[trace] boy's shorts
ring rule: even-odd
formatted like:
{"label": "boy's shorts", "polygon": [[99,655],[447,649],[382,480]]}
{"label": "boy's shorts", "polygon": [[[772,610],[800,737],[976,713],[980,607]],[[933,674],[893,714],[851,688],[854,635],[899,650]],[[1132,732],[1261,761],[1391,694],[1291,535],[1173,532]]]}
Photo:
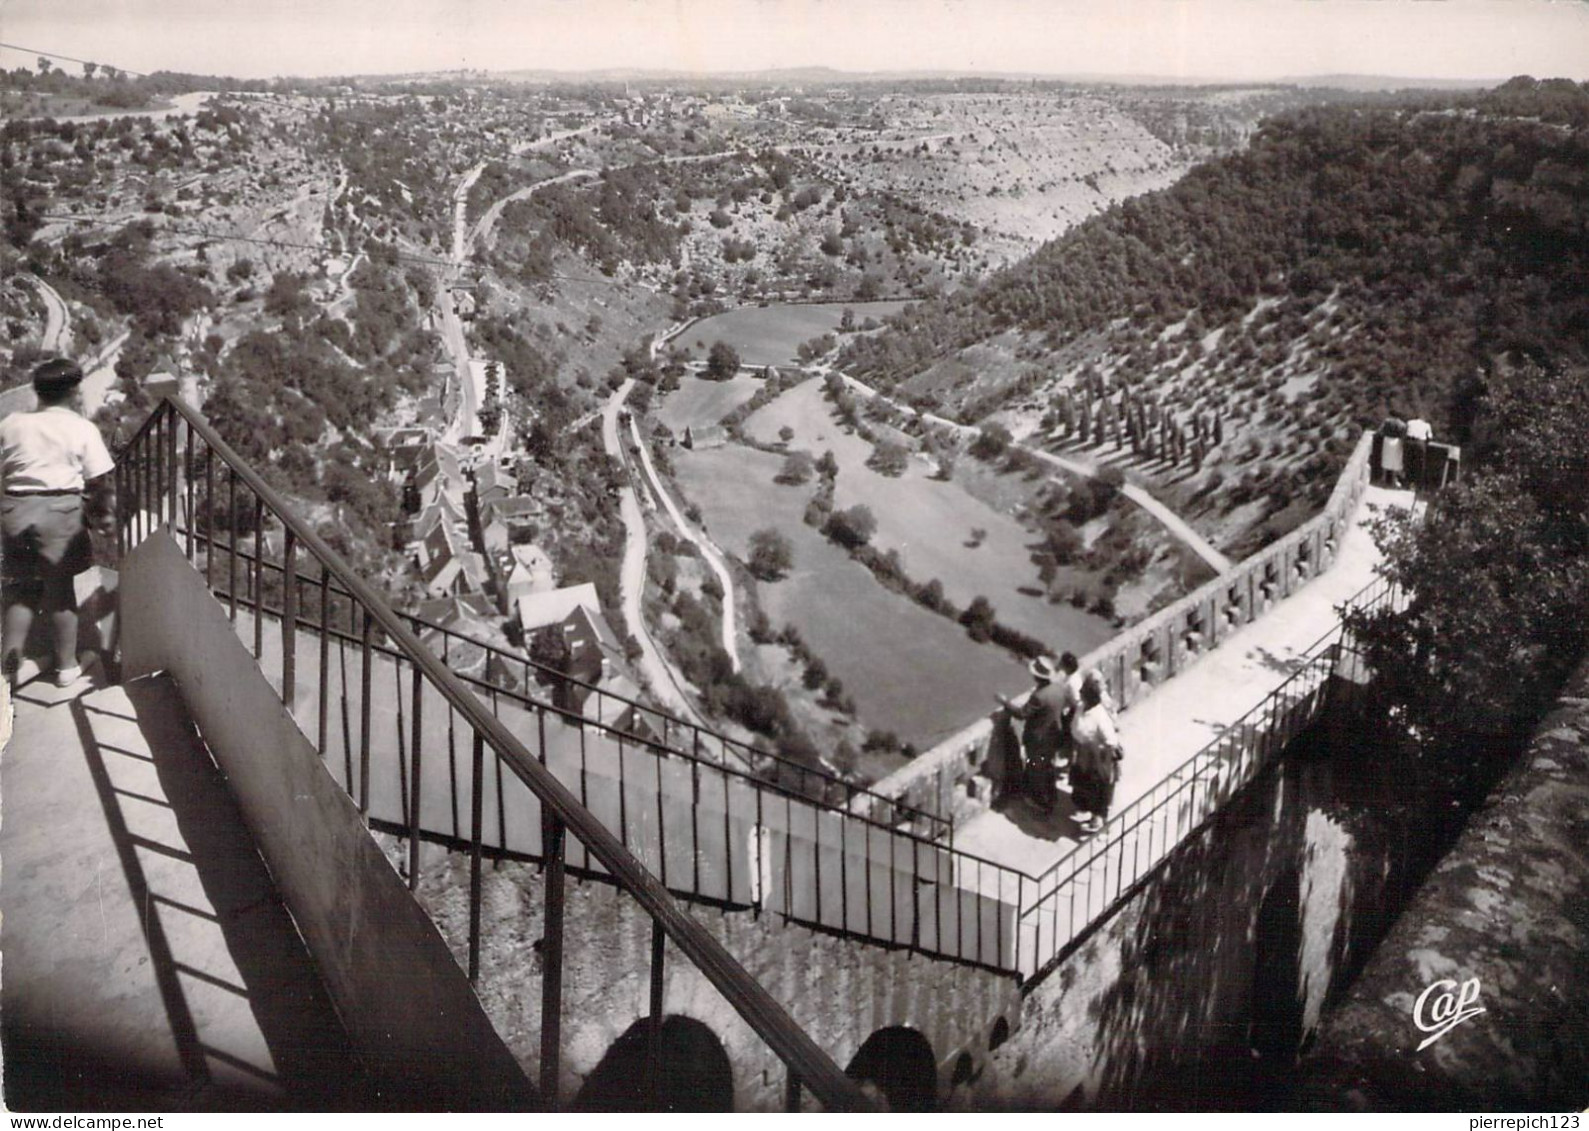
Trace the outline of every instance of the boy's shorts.
{"label": "boy's shorts", "polygon": [[9,581],[48,581],[74,577],[91,566],[93,559],[92,543],[85,523],[82,495],[13,495],[0,498],[0,532],[3,536],[4,576]]}

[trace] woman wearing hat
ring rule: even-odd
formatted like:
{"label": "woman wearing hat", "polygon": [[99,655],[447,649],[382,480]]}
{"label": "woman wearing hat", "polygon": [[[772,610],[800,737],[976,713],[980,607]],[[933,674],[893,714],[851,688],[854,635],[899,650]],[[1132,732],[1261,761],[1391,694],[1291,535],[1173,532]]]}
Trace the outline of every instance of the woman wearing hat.
{"label": "woman wearing hat", "polygon": [[76,657],[77,611],[74,577],[92,564],[92,552],[85,515],[93,517],[97,528],[108,529],[116,512],[111,457],[96,427],[77,412],[82,370],[66,358],[53,358],[38,365],[31,376],[38,403],[36,411],[13,414],[0,421],[0,529],[4,568],[3,670],[7,679],[17,683],[26,641],[37,613],[46,614],[53,634],[56,684],[71,687],[83,674]]}
{"label": "woman wearing hat", "polygon": [[1101,674],[1094,671],[1087,674],[1081,685],[1081,702],[1071,727],[1074,752],[1071,774],[1072,795],[1077,810],[1088,815],[1082,822],[1082,832],[1091,833],[1101,830],[1112,804],[1116,784],[1119,780],[1123,749],[1114,720],[1105,702],[1107,694]]}
{"label": "woman wearing hat", "polygon": [[998,697],[1012,717],[1024,720],[1022,735],[1023,754],[1027,765],[1026,787],[1028,796],[1044,812],[1053,811],[1058,801],[1055,779],[1055,762],[1064,744],[1064,733],[1061,722],[1066,703],[1064,683],[1058,681],[1059,670],[1052,656],[1041,656],[1030,662],[1029,669],[1037,683],[1023,704],[1017,706],[1003,696]]}

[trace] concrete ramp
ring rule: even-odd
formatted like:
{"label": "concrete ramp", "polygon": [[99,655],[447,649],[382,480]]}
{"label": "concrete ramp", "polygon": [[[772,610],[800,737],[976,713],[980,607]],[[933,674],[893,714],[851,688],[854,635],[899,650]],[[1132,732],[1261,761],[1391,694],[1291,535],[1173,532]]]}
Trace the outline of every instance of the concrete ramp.
{"label": "concrete ramp", "polygon": [[14,731],[0,764],[0,941],[5,1105],[12,1110],[243,1110],[367,1108],[355,1059],[320,978],[219,773],[168,677],[153,677],[72,695],[39,680],[19,689]]}

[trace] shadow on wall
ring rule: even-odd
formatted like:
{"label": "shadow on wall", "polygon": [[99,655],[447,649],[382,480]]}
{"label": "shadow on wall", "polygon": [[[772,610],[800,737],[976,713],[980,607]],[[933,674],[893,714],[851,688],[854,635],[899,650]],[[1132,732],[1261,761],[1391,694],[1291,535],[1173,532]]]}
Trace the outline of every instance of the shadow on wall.
{"label": "shadow on wall", "polygon": [[733,1109],[733,1071],[722,1043],[706,1024],[683,1015],[666,1016],[661,1026],[655,1090],[651,1088],[651,1056],[650,1021],[646,1017],[634,1023],[615,1041],[586,1079],[572,1105],[572,1110],[590,1112],[727,1112]]}
{"label": "shadow on wall", "polygon": [[[52,710],[69,711],[121,876],[98,878],[109,889],[124,884],[142,937],[127,940],[107,926],[101,945],[111,953],[105,967],[136,971],[121,984],[62,1000],[44,988],[8,984],[3,1022],[5,1104],[13,1110],[371,1110],[381,1103],[362,1078],[356,1056],[222,776],[186,714],[172,681],[157,677],[92,692],[70,701],[37,699],[39,684],[23,689],[23,696]],[[49,894],[63,927],[95,919],[69,906],[95,903],[99,886],[91,875],[79,891]],[[75,759],[79,752],[63,747],[55,755]],[[73,962],[71,947],[62,947],[60,961]],[[140,1026],[130,1048],[127,1042],[134,1022]]]}
{"label": "shadow on wall", "polygon": [[1305,737],[1198,835],[1187,842],[1152,881],[1026,997],[1023,1023],[977,1083],[970,1103],[983,1109],[1077,1106],[1101,1110],[1236,1110],[1285,1103],[1297,1058],[1311,1040],[1323,1008],[1343,991],[1392,921],[1412,886],[1454,832],[1449,806],[1392,775],[1343,764],[1347,751],[1319,731]]}

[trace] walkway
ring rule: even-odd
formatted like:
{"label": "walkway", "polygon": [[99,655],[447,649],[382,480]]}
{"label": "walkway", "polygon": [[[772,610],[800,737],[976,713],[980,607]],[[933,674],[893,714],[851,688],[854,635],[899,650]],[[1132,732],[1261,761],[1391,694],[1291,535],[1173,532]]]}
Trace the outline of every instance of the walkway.
{"label": "walkway", "polygon": [[45,682],[31,682],[18,692],[14,734],[0,766],[0,853],[4,862],[0,933],[6,1107],[11,1110],[236,1110],[365,1107],[348,1043],[302,942],[224,784],[168,679],[152,678],[72,696]]}
{"label": "walkway", "polygon": [[[1308,651],[1339,625],[1338,607],[1375,579],[1374,568],[1381,556],[1366,527],[1367,520],[1387,507],[1409,507],[1413,492],[1370,487],[1331,567],[1263,615],[1231,635],[1193,667],[1156,688],[1151,695],[1119,716],[1121,735],[1126,754],[1113,808],[1116,812],[1150,790],[1195,753],[1211,743],[1295,671]],[[1023,802],[982,814],[956,830],[954,846],[1036,876],[1081,842],[1068,795],[1062,787],[1060,810],[1045,819]]]}

